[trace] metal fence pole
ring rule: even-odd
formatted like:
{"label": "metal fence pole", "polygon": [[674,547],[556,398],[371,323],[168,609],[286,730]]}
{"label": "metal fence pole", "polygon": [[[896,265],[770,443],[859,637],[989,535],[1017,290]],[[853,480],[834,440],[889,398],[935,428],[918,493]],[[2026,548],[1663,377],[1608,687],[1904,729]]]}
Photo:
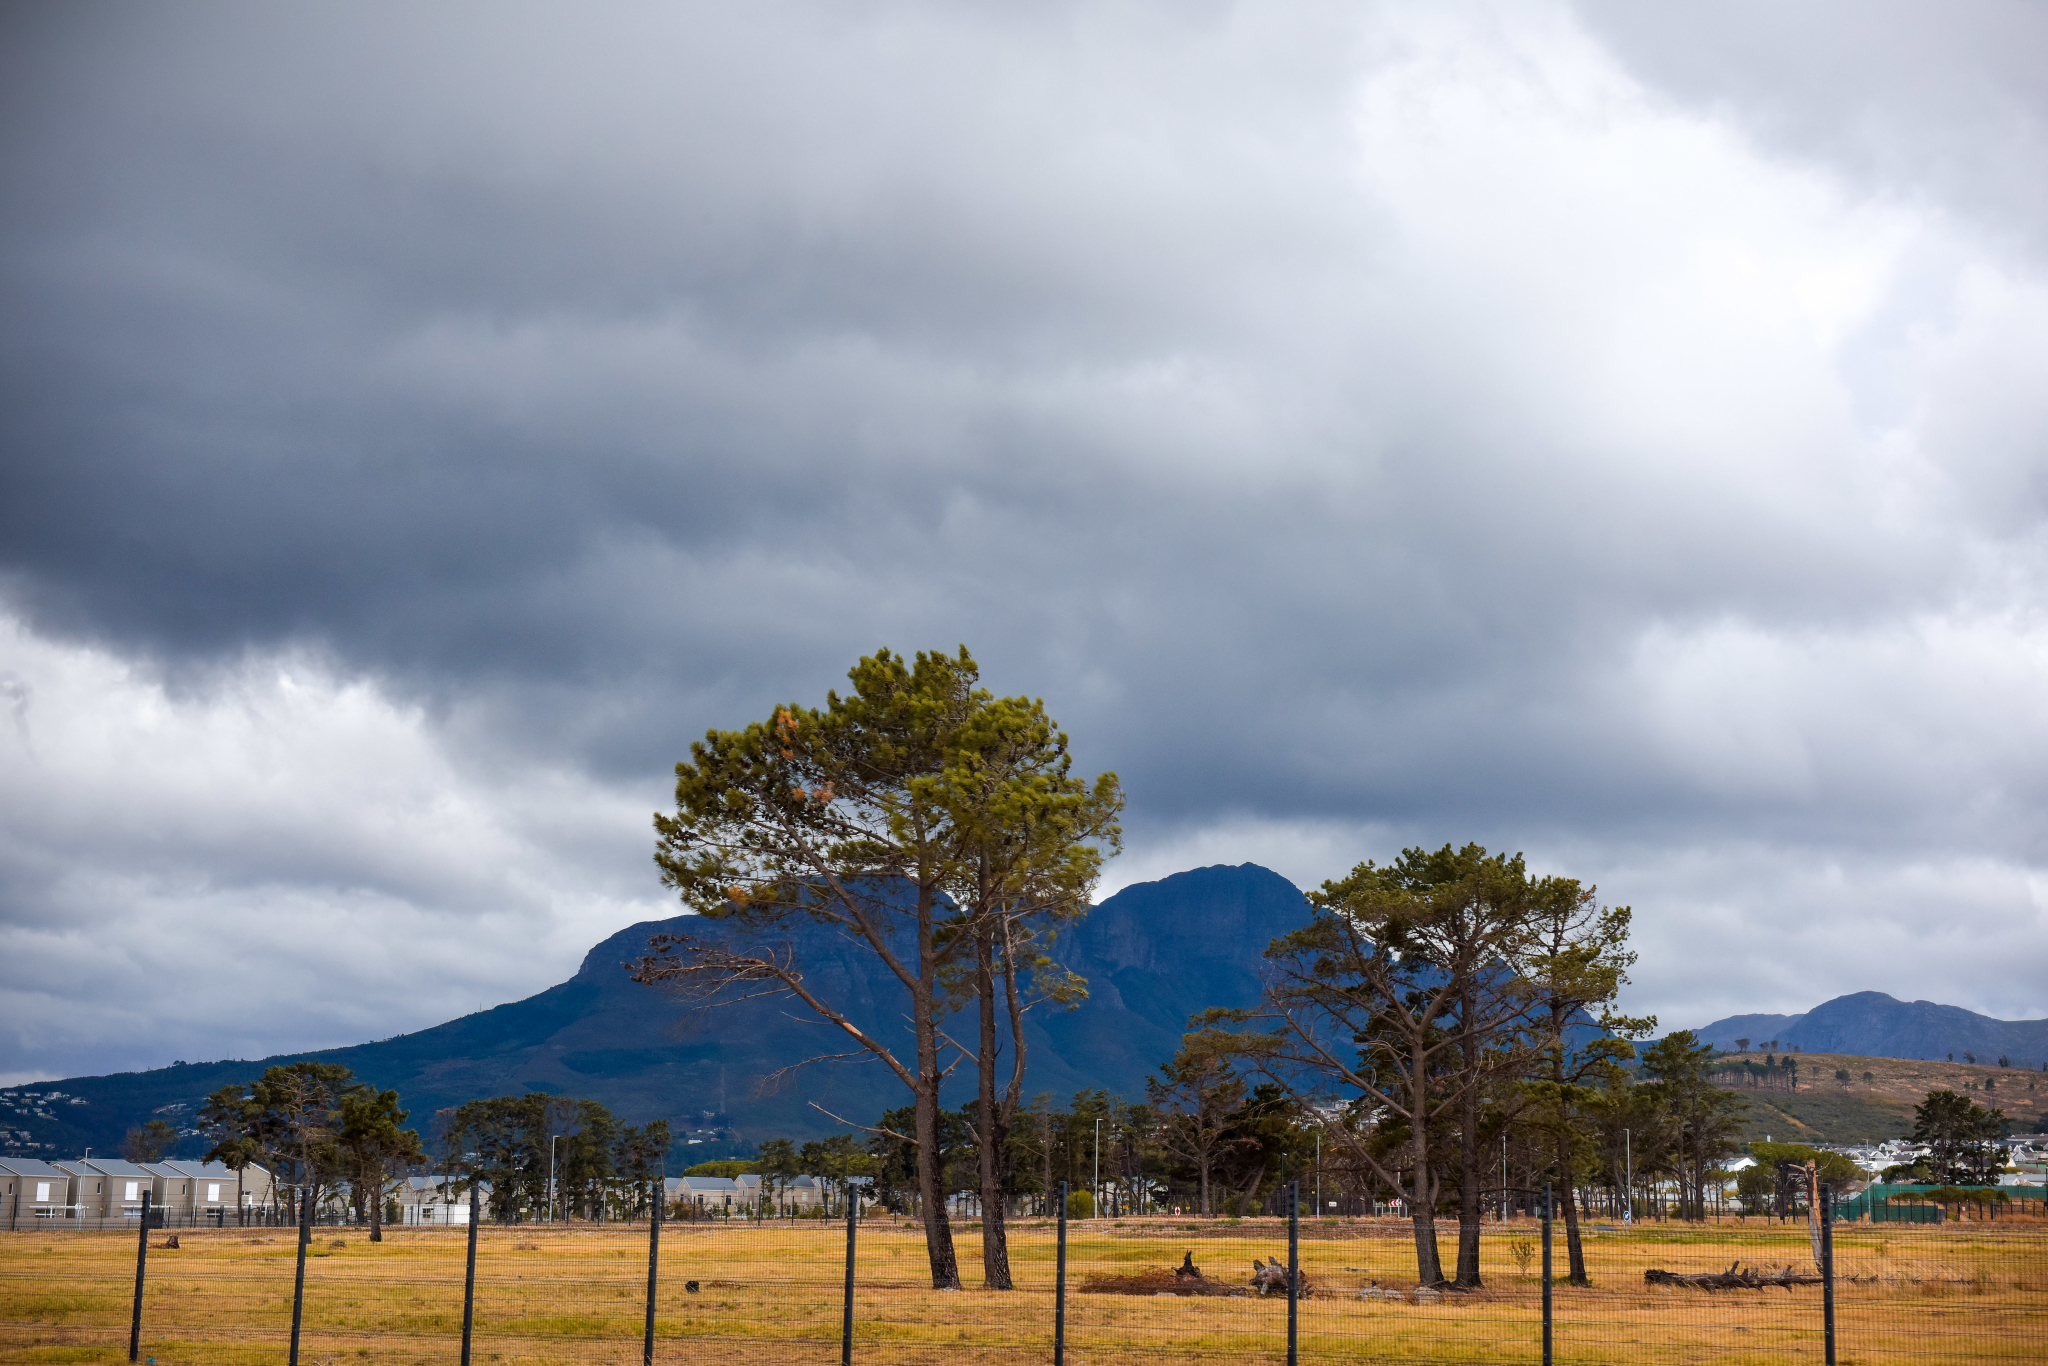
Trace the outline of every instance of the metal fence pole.
{"label": "metal fence pole", "polygon": [[650,1221],[650,1237],[643,1352],[643,1366],[653,1366],[658,1273],[659,1237],[665,1200],[665,1176],[657,1178]]}
{"label": "metal fence pole", "polygon": [[299,1361],[306,1260],[311,1234],[312,1203],[309,1190],[303,1188],[298,1192],[299,1208],[299,1230],[297,1244],[297,1259],[289,1354],[289,1366],[297,1366]]}
{"label": "metal fence pole", "polygon": [[853,1305],[856,1261],[856,1198],[850,1181],[845,1185],[846,1217],[846,1243],[842,1327],[842,1366],[851,1366],[854,1310]]}
{"label": "metal fence pole", "polygon": [[1298,1297],[1299,1275],[1298,1223],[1299,1185],[1298,1179],[1289,1186],[1288,1251],[1287,1366],[1298,1366]]}
{"label": "metal fence pole", "polygon": [[473,1334],[476,1255],[480,1221],[480,1196],[478,1182],[472,1177],[469,1194],[470,1198],[467,1239],[467,1254],[460,1366],[470,1366]]}
{"label": "metal fence pole", "polygon": [[1054,1342],[1053,1359],[1054,1366],[1064,1366],[1065,1330],[1065,1299],[1067,1256],[1067,1208],[1068,1186],[1064,1180],[1060,1184],[1058,1196]]}
{"label": "metal fence pole", "polygon": [[1543,1189],[1541,1233],[1542,1281],[1542,1366],[1553,1366],[1553,1277],[1552,1258],[1553,1236],[1553,1199],[1551,1183],[1546,1182]]}
{"label": "metal fence pole", "polygon": [[140,1235],[138,1243],[130,1340],[128,1358],[131,1363],[138,1361],[145,1280],[145,1274],[152,1194],[146,1189],[142,1194]]}
{"label": "metal fence pole", "polygon": [[1836,1341],[1832,1239],[1834,1217],[1832,1185],[1824,1182],[1820,1185],[1821,1271],[1823,1287],[1824,1339],[1825,1366],[1836,1366]]}

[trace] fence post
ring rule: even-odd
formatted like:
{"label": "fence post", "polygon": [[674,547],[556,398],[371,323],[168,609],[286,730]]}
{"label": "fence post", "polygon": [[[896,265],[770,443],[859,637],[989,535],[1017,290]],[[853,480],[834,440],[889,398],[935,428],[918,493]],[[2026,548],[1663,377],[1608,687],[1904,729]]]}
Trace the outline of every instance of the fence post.
{"label": "fence post", "polygon": [[1287,1348],[1287,1366],[1298,1366],[1298,1295],[1299,1279],[1298,1224],[1299,1184],[1298,1180],[1291,1183],[1289,1188],[1288,1243],[1289,1256],[1288,1269]]}
{"label": "fence post", "polygon": [[1542,1366],[1553,1366],[1553,1282],[1552,1259],[1553,1237],[1553,1199],[1551,1183],[1546,1182],[1543,1189],[1541,1230],[1542,1286]]}
{"label": "fence post", "polygon": [[653,1366],[658,1274],[659,1237],[665,1203],[665,1164],[663,1174],[655,1180],[650,1221],[650,1237],[643,1352],[643,1366]]}
{"label": "fence post", "polygon": [[467,1238],[467,1254],[460,1366],[470,1366],[472,1349],[476,1255],[480,1218],[480,1203],[479,1186],[473,1174],[470,1185],[470,1201]]}
{"label": "fence post", "polygon": [[1053,1359],[1054,1366],[1064,1366],[1065,1328],[1065,1297],[1067,1258],[1067,1208],[1068,1186],[1063,1180],[1059,1188],[1057,1223],[1054,1344]]}
{"label": "fence post", "polygon": [[138,1246],[128,1360],[132,1363],[138,1361],[145,1279],[146,1255],[148,1244],[152,1193],[146,1189],[142,1194],[141,1217],[141,1229]]}
{"label": "fence post", "polygon": [[841,1366],[851,1366],[854,1311],[853,1305],[856,1261],[856,1220],[857,1198],[850,1180],[843,1187],[846,1206],[846,1248],[843,1298]]}
{"label": "fence post", "polygon": [[1825,1366],[1836,1366],[1836,1345],[1832,1235],[1834,1220],[1833,1195],[1831,1183],[1821,1183],[1819,1190],[1821,1241],[1821,1272],[1823,1284],[1824,1340]]}
{"label": "fence post", "polygon": [[289,1366],[298,1366],[300,1347],[305,1269],[311,1230],[312,1203],[309,1189],[302,1188],[298,1191],[299,1213],[299,1227],[297,1243],[297,1257],[289,1355]]}

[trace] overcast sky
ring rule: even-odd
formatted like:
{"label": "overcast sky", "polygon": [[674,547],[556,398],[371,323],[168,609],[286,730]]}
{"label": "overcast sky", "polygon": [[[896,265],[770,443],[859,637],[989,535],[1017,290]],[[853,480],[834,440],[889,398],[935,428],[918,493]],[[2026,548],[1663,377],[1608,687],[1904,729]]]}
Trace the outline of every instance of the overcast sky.
{"label": "overcast sky", "polygon": [[971,646],[995,690],[1045,697],[1088,771],[1115,768],[1129,790],[1128,845],[1105,890],[1202,863],[1260,861],[1306,885],[1412,843],[1480,840],[1637,908],[1634,1006],[1681,1026],[1873,989],[2014,1017],[2048,1016],[2048,91],[2048,10],[2036,3],[1356,4],[144,5],[45,2],[0,9],[0,1081],[382,1038],[545,988],[620,925],[673,912],[654,876],[649,819],[691,737],[822,696],[862,652]]}

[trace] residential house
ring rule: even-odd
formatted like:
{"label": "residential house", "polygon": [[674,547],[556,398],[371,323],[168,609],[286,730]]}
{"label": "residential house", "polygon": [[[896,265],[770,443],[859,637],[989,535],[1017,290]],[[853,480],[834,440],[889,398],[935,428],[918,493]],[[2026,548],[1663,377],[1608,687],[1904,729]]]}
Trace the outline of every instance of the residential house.
{"label": "residential house", "polygon": [[220,1162],[207,1163],[176,1159],[142,1166],[158,1176],[158,1198],[173,1223],[229,1223],[239,1219],[238,1208],[262,1205],[268,1200],[269,1174],[264,1168],[251,1164],[240,1175]]}
{"label": "residential house", "polygon": [[666,1179],[667,1200],[671,1208],[680,1203],[692,1205],[702,1214],[730,1214],[744,1211],[748,1205],[748,1193],[734,1179],[714,1176],[680,1176]]}
{"label": "residential house", "polygon": [[8,1229],[30,1226],[37,1220],[46,1221],[70,1217],[73,1175],[49,1163],[34,1159],[9,1157],[0,1159],[0,1219]]}
{"label": "residential house", "polygon": [[[450,1174],[409,1176],[400,1179],[392,1192],[400,1206],[400,1223],[407,1226],[466,1225],[469,1221],[469,1194],[457,1176]],[[480,1198],[488,1205],[490,1182],[478,1182]]]}
{"label": "residential house", "polygon": [[154,1205],[158,1194],[157,1184],[160,1179],[156,1174],[136,1164],[120,1159],[91,1159],[53,1163],[73,1177],[73,1202],[80,1218],[91,1220],[140,1218],[143,1193],[150,1193]]}

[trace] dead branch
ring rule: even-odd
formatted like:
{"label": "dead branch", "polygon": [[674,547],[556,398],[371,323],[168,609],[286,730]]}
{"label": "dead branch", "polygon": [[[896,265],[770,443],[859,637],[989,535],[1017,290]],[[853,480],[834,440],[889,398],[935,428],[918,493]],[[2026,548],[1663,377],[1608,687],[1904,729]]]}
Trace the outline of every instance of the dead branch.
{"label": "dead branch", "polygon": [[1711,1292],[1740,1289],[1757,1290],[1770,1287],[1783,1288],[1789,1292],[1793,1286],[1822,1284],[1821,1276],[1799,1274],[1788,1265],[1778,1273],[1761,1273],[1755,1268],[1743,1271],[1738,1260],[1724,1273],[1674,1273],[1659,1269],[1649,1269],[1644,1274],[1646,1283],[1704,1290]]}
{"label": "dead branch", "polygon": [[892,1138],[915,1145],[916,1139],[888,1128],[866,1125],[839,1116],[819,1105],[814,1100],[807,1103],[836,1122],[849,1127],[864,1130],[871,1133]]}

